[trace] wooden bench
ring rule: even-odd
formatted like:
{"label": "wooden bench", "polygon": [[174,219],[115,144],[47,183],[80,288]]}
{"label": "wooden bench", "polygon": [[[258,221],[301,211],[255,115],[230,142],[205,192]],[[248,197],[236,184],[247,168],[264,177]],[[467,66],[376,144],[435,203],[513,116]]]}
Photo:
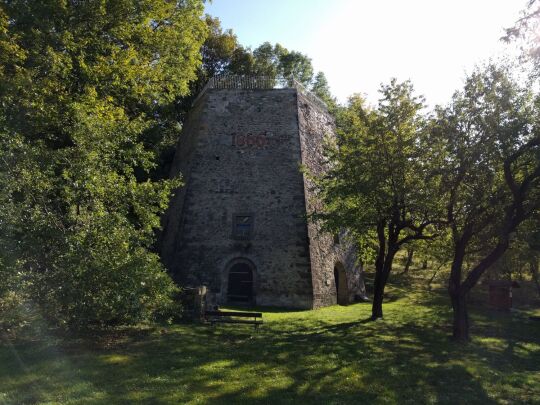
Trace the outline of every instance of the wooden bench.
{"label": "wooden bench", "polygon": [[259,325],[263,324],[262,317],[262,313],[256,312],[244,312],[224,311],[205,311],[205,317],[206,321],[211,323],[212,327],[217,323],[245,324],[253,324],[256,330]]}

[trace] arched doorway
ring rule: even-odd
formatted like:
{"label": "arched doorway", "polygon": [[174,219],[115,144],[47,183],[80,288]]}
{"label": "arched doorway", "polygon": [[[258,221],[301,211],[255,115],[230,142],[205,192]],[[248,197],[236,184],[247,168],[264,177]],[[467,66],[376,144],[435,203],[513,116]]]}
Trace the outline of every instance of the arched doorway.
{"label": "arched doorway", "polygon": [[346,274],[343,266],[338,262],[334,267],[334,274],[336,290],[337,303],[340,305],[345,305],[349,304],[349,297],[347,281]]}
{"label": "arched doorway", "polygon": [[251,265],[245,261],[240,261],[233,264],[229,267],[227,283],[227,302],[231,303],[248,304],[254,304],[254,278],[253,269]]}

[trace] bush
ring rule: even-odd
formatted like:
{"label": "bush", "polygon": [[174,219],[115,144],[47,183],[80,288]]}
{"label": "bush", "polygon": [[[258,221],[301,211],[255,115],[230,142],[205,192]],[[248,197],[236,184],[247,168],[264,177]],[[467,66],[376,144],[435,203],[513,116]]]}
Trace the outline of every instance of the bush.
{"label": "bush", "polygon": [[165,271],[157,255],[142,247],[132,248],[125,240],[125,229],[117,226],[109,231],[106,238],[102,238],[102,231],[89,236],[69,255],[56,262],[52,269],[46,272],[34,274],[33,290],[47,318],[60,326],[75,330],[126,325],[155,320],[161,314],[170,312],[174,305],[173,296],[179,290]]}

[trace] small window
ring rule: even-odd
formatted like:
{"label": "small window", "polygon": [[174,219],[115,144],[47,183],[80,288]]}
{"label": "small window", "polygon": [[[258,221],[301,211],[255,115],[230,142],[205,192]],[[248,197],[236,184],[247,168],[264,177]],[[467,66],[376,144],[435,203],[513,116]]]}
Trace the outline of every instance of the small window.
{"label": "small window", "polygon": [[233,216],[233,239],[246,240],[251,238],[253,229],[253,215],[248,215],[238,214]]}

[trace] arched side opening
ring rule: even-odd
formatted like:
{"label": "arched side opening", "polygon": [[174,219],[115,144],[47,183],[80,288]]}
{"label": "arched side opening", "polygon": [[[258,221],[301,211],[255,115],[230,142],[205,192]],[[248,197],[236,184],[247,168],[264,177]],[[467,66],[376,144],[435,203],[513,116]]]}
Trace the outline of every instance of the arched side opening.
{"label": "arched side opening", "polygon": [[227,281],[227,288],[226,299],[227,303],[251,305],[255,303],[255,281],[254,266],[247,260],[238,259],[228,266]]}
{"label": "arched side opening", "polygon": [[340,305],[349,305],[349,294],[348,289],[347,278],[346,273],[344,267],[340,263],[336,263],[334,267],[334,274],[336,290],[337,303]]}

